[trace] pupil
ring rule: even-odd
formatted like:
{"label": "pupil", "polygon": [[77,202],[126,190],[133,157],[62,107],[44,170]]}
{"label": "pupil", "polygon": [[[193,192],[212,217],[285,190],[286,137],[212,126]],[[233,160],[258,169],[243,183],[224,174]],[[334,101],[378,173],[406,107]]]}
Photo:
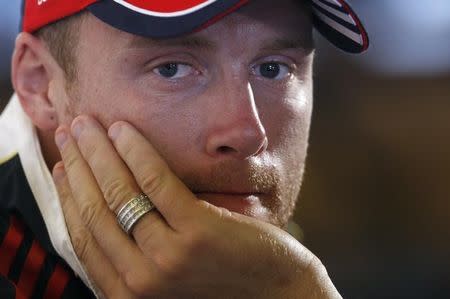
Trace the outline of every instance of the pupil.
{"label": "pupil", "polygon": [[173,63],[172,63],[161,66],[159,69],[159,73],[163,76],[169,78],[170,78],[176,75],[178,71],[178,67],[177,64]]}
{"label": "pupil", "polygon": [[268,78],[275,78],[279,75],[280,71],[280,67],[278,64],[274,63],[266,63],[261,65],[261,75]]}

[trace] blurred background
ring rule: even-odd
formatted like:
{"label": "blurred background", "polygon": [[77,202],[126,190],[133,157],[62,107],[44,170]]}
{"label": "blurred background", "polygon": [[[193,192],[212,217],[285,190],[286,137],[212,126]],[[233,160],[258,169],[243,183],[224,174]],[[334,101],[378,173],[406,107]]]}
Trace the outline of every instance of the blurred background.
{"label": "blurred background", "polygon": [[[422,1],[400,0],[352,0],[353,7],[364,21],[371,38],[371,47],[367,54],[360,56],[346,55],[327,44],[321,37],[317,37],[318,48],[315,75],[315,105],[306,175],[295,218],[303,232],[303,243],[322,259],[343,298],[450,298],[450,0],[434,0],[428,6]],[[18,30],[20,1],[1,0],[0,21],[0,109],[6,104],[12,92],[9,80],[10,57],[15,36]]]}

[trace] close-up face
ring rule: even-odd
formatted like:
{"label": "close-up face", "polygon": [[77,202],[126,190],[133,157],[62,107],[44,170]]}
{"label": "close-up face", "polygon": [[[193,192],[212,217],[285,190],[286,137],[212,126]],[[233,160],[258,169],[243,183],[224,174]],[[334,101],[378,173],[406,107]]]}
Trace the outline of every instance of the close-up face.
{"label": "close-up face", "polygon": [[61,102],[68,105],[58,110],[59,121],[69,123],[76,115],[87,114],[94,116],[106,127],[119,120],[125,120],[137,127],[159,152],[171,168],[198,197],[212,203],[283,227],[292,213],[300,188],[306,154],[312,104],[312,65],[313,61],[312,28],[309,12],[295,1],[287,0],[279,1],[275,7],[272,1],[253,1],[253,2],[205,29],[183,37],[160,40],[150,40],[117,30],[88,14],[81,24],[75,57],[76,79],[72,82]]}

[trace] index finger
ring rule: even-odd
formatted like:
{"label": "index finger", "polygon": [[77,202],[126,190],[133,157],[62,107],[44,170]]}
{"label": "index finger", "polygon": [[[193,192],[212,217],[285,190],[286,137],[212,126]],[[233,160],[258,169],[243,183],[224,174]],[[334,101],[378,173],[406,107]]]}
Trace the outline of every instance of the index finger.
{"label": "index finger", "polygon": [[132,126],[126,122],[120,121],[111,126],[108,133],[117,151],[128,166],[135,177],[137,182],[144,193],[148,196],[171,227],[175,229],[180,227],[184,227],[191,219],[195,219],[194,213],[196,204],[198,200],[195,196],[179,178],[172,172],[167,164],[149,142]]}

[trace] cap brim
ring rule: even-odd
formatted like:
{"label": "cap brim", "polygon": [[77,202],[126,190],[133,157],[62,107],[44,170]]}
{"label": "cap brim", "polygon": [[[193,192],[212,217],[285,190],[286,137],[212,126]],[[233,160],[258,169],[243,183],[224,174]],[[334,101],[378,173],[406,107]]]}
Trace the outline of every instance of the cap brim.
{"label": "cap brim", "polygon": [[[89,6],[88,10],[98,18],[116,28],[137,35],[153,38],[170,38],[194,32],[215,22],[247,3],[250,0],[232,0],[204,1],[204,5],[188,11],[181,11],[169,13],[163,13],[146,10],[136,7],[124,0],[102,0]],[[310,0],[312,7],[314,26],[321,34],[337,47],[347,52],[354,53],[364,52],[369,46],[368,36],[360,20],[347,3],[343,0]]]}
{"label": "cap brim", "polygon": [[366,51],[369,46],[369,39],[366,31],[360,20],[351,8],[348,3],[342,0],[311,0],[312,4],[314,26],[319,32],[333,44],[344,51],[352,53],[360,53]]}
{"label": "cap brim", "polygon": [[133,6],[121,4],[113,0],[103,0],[95,3],[89,6],[88,10],[101,20],[118,29],[134,34],[146,37],[155,38],[169,38],[191,33],[204,27],[218,20],[237,9],[249,1],[247,0],[209,1],[209,4],[201,8],[188,13],[173,13],[169,14],[157,13],[150,13]]}

